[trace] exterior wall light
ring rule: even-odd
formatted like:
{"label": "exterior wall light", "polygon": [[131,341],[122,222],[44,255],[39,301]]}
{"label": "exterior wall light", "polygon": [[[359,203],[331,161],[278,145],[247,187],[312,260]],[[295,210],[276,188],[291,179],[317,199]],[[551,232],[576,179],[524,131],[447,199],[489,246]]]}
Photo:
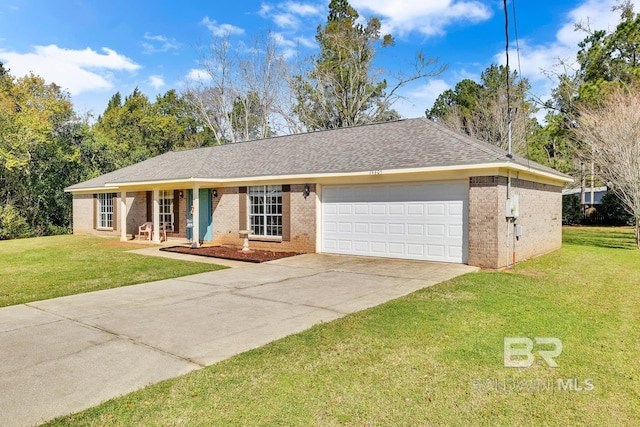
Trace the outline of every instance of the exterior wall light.
{"label": "exterior wall light", "polygon": [[310,194],[310,188],[309,184],[305,184],[303,193],[305,200]]}

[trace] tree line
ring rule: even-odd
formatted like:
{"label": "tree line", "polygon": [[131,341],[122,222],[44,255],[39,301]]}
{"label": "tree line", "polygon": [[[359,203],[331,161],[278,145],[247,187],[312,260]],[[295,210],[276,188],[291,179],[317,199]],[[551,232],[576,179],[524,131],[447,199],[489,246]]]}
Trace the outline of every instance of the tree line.
{"label": "tree line", "polygon": [[[54,83],[48,84],[38,76],[13,77],[0,63],[0,239],[66,233],[70,230],[72,209],[70,196],[62,191],[67,186],[170,151],[263,138],[276,135],[360,125],[397,119],[399,115],[393,107],[400,89],[412,81],[438,75],[446,68],[418,51],[413,69],[395,77],[373,67],[376,50],[392,48],[396,40],[390,35],[381,33],[381,22],[375,17],[363,20],[347,0],[331,0],[326,21],[317,27],[318,54],[305,58],[286,58],[278,49],[273,35],[256,36],[253,46],[234,47],[228,37],[215,38],[202,51],[200,62],[206,77],[191,81],[183,91],[170,90],[152,100],[136,88],[130,95],[114,94],[101,114],[95,120],[75,114],[69,95]],[[617,5],[621,18],[614,32],[579,27],[585,34],[574,68],[565,64],[564,71],[555,75],[558,84],[548,101],[542,102],[531,95],[529,82],[515,71],[493,64],[482,73],[479,82],[466,78],[440,95],[426,114],[431,120],[506,149],[510,119],[513,152],[574,176],[579,183],[585,175],[585,164],[593,163],[600,182],[611,186],[637,221],[640,216],[640,154],[638,133],[640,119],[630,114],[637,111],[640,37],[640,19],[628,1]],[[543,124],[534,118],[540,107],[548,111]]]}

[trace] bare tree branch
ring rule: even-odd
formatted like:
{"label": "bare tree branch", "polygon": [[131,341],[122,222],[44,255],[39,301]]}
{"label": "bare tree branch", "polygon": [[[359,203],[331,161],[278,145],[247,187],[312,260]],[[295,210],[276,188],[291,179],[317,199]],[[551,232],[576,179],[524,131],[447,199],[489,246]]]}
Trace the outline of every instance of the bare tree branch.
{"label": "bare tree branch", "polygon": [[[594,153],[593,159],[603,179],[611,183],[612,189],[621,199],[629,213],[634,217],[636,226],[636,241],[640,249],[640,93],[637,88],[616,88],[597,106],[590,106],[584,105],[578,108],[579,114],[575,131],[578,140],[583,141],[584,150]],[[590,154],[586,151],[585,157]]]}

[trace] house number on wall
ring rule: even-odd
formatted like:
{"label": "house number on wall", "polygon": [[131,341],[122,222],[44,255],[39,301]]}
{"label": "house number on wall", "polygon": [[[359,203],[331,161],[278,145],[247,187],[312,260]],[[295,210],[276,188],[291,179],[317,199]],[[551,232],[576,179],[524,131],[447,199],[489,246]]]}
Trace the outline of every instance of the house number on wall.
{"label": "house number on wall", "polygon": [[378,175],[382,174],[382,170],[371,170],[370,173],[370,175]]}

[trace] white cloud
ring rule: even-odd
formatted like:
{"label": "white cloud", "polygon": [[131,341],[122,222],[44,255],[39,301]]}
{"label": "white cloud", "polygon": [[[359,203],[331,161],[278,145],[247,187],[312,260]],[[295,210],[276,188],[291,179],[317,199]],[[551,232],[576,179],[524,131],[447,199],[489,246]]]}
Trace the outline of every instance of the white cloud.
{"label": "white cloud", "polygon": [[239,27],[229,24],[218,24],[215,20],[211,20],[209,17],[205,17],[201,22],[202,24],[206,25],[209,30],[217,37],[222,37],[234,35],[239,35],[244,34],[245,30]]}
{"label": "white cloud", "polygon": [[270,19],[280,28],[289,28],[296,29],[300,27],[301,23],[301,19],[310,16],[321,15],[326,10],[326,5],[322,4],[311,4],[292,1],[286,1],[274,5],[262,3],[259,13],[263,18]]}
{"label": "white cloud", "polygon": [[289,59],[297,55],[302,48],[313,48],[317,47],[315,40],[310,38],[306,38],[301,36],[288,39],[283,33],[277,32],[271,32],[270,36],[277,46],[281,48],[280,52],[285,59]]}
{"label": "white cloud", "polygon": [[492,11],[487,5],[475,0],[466,1],[462,0],[405,0],[401,2],[385,0],[352,0],[351,4],[362,14],[366,12],[381,19],[384,34],[388,32],[401,35],[416,31],[429,36],[444,34],[446,26],[456,21],[475,23],[487,20],[492,17]]}
{"label": "white cloud", "polygon": [[290,1],[280,5],[286,10],[287,10],[296,15],[302,16],[317,15],[323,13],[323,8],[317,5],[306,4],[295,2]]}
{"label": "white cloud", "polygon": [[211,80],[211,77],[208,72],[204,69],[192,69],[187,73],[186,78],[187,81],[204,81]]}
{"label": "white cloud", "polygon": [[157,92],[161,87],[165,86],[165,83],[163,77],[158,75],[151,75],[149,78],[149,83]]}
{"label": "white cloud", "polygon": [[48,46],[34,46],[34,51],[29,53],[22,53],[0,50],[0,58],[16,77],[22,76],[32,72],[43,77],[47,82],[53,82],[65,89],[72,95],[93,91],[110,89],[114,86],[113,81],[113,72],[122,71],[134,72],[142,67],[129,58],[105,47],[101,49],[103,53],[96,52],[90,48],[82,50],[64,49],[54,45]]}
{"label": "white cloud", "polygon": [[271,12],[273,9],[273,7],[271,5],[263,3],[259,12],[258,12],[260,16],[264,17],[263,18],[268,16]]}
{"label": "white cloud", "polygon": [[143,49],[144,47],[143,53],[148,54],[162,52],[166,52],[170,50],[175,50],[179,48],[180,44],[174,39],[169,39],[168,37],[161,35],[152,35],[148,33],[144,33],[144,39],[148,41],[142,42]]}
{"label": "white cloud", "polygon": [[296,28],[298,27],[299,23],[298,19],[291,14],[287,13],[282,13],[280,14],[276,14],[273,16],[273,20],[276,25],[283,28],[287,27]]}
{"label": "white cloud", "polygon": [[441,79],[432,79],[427,82],[418,86],[414,85],[404,89],[401,94],[403,98],[400,99],[392,106],[399,112],[401,116],[407,118],[424,117],[426,109],[430,109],[437,98],[440,94],[451,87],[447,82]]}

